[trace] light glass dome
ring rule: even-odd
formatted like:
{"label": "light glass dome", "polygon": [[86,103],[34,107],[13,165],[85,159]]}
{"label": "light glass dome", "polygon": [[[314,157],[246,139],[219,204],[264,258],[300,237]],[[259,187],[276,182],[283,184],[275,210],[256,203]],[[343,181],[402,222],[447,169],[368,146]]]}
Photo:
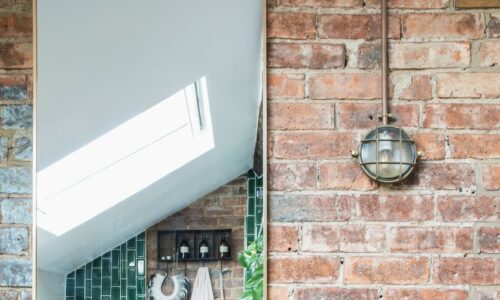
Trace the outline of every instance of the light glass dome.
{"label": "light glass dome", "polygon": [[388,183],[401,181],[410,174],[416,164],[417,154],[416,147],[414,142],[407,133],[400,128],[391,126],[381,126],[371,131],[361,142],[359,154],[359,162],[364,172],[372,178],[380,182],[386,182]]}

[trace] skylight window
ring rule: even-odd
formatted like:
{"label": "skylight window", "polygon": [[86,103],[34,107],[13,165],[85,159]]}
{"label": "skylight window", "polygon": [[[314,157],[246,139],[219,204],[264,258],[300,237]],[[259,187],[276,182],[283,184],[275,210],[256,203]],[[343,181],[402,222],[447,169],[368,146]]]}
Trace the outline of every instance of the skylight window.
{"label": "skylight window", "polygon": [[37,173],[37,222],[39,227],[56,235],[60,235],[76,227],[133,195],[192,160],[202,155],[214,147],[213,135],[209,110],[208,96],[205,77],[171,96],[46,168]]}

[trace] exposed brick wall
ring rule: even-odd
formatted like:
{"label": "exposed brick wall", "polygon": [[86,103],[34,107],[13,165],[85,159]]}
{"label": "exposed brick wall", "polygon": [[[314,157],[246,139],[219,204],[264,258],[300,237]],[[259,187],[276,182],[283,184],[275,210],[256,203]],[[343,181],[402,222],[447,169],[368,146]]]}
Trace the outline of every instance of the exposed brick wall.
{"label": "exposed brick wall", "polygon": [[499,299],[500,295],[500,64],[500,13],[496,10],[457,10],[452,0],[389,0],[390,75],[390,107],[395,119],[392,124],[403,127],[409,131],[425,154],[415,173],[402,184],[380,185],[368,179],[349,155],[367,131],[379,124],[376,116],[381,112],[380,53],[380,0],[270,0],[268,4],[268,44],[269,214],[269,300],[296,299],[408,299],[431,300]]}
{"label": "exposed brick wall", "polygon": [[[223,268],[228,268],[227,272],[223,273],[225,300],[235,300],[239,299],[243,289],[244,270],[237,261],[237,254],[244,249],[244,225],[246,212],[247,194],[247,176],[242,176],[223,186],[192,204],[186,208],[158,223],[147,230],[147,242],[148,278],[159,268],[165,272],[167,265],[163,263],[158,264],[157,235],[157,230],[212,229],[232,229],[232,260],[223,262]],[[220,299],[220,267],[219,262],[206,262],[205,266],[209,268],[215,299]],[[192,287],[196,278],[197,270],[201,266],[201,262],[187,262],[187,274]],[[184,273],[184,263],[180,262],[176,272],[180,274]],[[170,271],[173,265],[169,263]]]}
{"label": "exposed brick wall", "polygon": [[25,0],[8,1],[0,0],[0,7],[0,299],[13,300],[26,300],[32,298],[31,292],[32,278],[31,256],[33,252],[32,245],[31,181],[32,153],[32,70],[33,65],[32,52],[32,14],[31,1]]}

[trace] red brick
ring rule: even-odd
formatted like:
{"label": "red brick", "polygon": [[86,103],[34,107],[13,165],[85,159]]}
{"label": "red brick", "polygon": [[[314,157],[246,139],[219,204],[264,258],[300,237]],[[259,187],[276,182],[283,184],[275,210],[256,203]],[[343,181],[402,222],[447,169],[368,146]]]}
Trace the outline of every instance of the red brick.
{"label": "red brick", "polygon": [[484,187],[487,190],[499,190],[500,188],[500,164],[497,164],[493,165],[484,165],[483,168],[483,172],[482,179]]}
{"label": "red brick", "polygon": [[351,284],[418,284],[427,283],[429,276],[429,262],[427,258],[422,257],[418,258],[396,257],[347,257],[345,264],[345,269],[344,282]]}
{"label": "red brick", "polygon": [[284,6],[299,7],[297,6],[314,7],[339,7],[348,8],[359,7],[363,6],[363,0],[281,0],[280,5]]}
{"label": "red brick", "polygon": [[432,88],[431,79],[429,75],[415,75],[401,74],[399,75],[394,75],[394,78],[390,81],[394,82],[394,90],[395,98],[402,100],[432,100]]}
{"label": "red brick", "polygon": [[[381,112],[382,108],[380,103],[343,103],[337,105],[338,115],[338,125],[340,128],[351,129],[355,128],[362,129],[372,129],[381,124],[377,117]],[[415,104],[401,104],[397,105],[391,105],[391,112],[393,117],[391,125],[409,127],[417,127],[419,124],[419,106]]]}
{"label": "red brick", "polygon": [[500,197],[482,196],[441,196],[437,198],[437,201],[438,216],[441,220],[449,222],[450,221],[454,222],[461,221],[500,221]]}
{"label": "red brick", "polygon": [[402,36],[406,38],[433,39],[460,39],[462,40],[483,37],[485,28],[484,19],[480,13],[471,14],[467,13],[444,13],[442,14],[413,14],[405,15],[402,19]]}
{"label": "red brick", "polygon": [[271,12],[267,14],[267,38],[278,38],[301,39],[313,39],[316,35],[316,15],[313,13],[275,13]]}
{"label": "red brick", "polygon": [[401,221],[419,221],[434,220],[434,205],[432,196],[428,195],[360,195],[358,199],[356,199],[353,210],[353,219],[368,221],[390,221],[394,222]]}
{"label": "red brick", "polygon": [[407,188],[422,189],[428,190],[432,189],[437,190],[456,190],[473,188],[475,184],[474,170],[473,165],[464,163],[450,163],[446,164],[436,163],[419,163],[415,172],[405,181],[401,185]]}
{"label": "red brick", "polygon": [[271,195],[269,202],[269,209],[270,219],[275,222],[322,222],[345,221],[349,220],[351,215],[350,205],[354,200],[354,195],[299,195]]}
{"label": "red brick", "polygon": [[384,226],[378,225],[365,225],[351,224],[342,226],[338,225],[304,224],[302,232],[302,250],[308,252],[381,252],[385,247],[385,231]]}
{"label": "red brick", "polygon": [[[339,14],[337,15],[320,15],[319,20],[318,33],[320,38],[343,39],[362,39],[371,40],[381,38],[381,19],[380,15],[345,15]],[[396,39],[400,39],[400,18],[397,16],[389,16],[388,21],[388,34],[389,38]]]}
{"label": "red brick", "polygon": [[472,250],[472,228],[444,227],[419,227],[410,226],[406,227],[395,227],[391,228],[389,237],[390,249],[393,252],[400,252],[419,253],[423,252],[428,253],[454,253],[467,252]]}
{"label": "red brick", "polygon": [[443,74],[438,74],[437,79],[436,93],[439,98],[500,98],[500,73],[441,73]]}
{"label": "red brick", "polygon": [[430,104],[424,106],[424,115],[423,126],[427,128],[450,129],[496,129],[500,128],[500,106],[495,104]]}
{"label": "red brick", "polygon": [[412,288],[386,288],[384,291],[384,299],[387,300],[468,300],[468,293],[466,290],[452,289],[436,289],[424,288],[420,289]]}
{"label": "red brick", "polygon": [[470,63],[470,44],[467,42],[461,42],[457,43],[391,43],[389,60],[391,69],[423,69],[434,68],[467,67]]}
{"label": "red brick", "polygon": [[331,257],[315,256],[302,256],[298,257],[271,257],[268,262],[268,274],[270,283],[276,283],[280,282],[287,283],[308,283],[327,283],[334,282],[338,278],[340,263],[340,259]]}
{"label": "red brick", "polygon": [[487,285],[498,284],[500,281],[500,275],[496,266],[496,264],[500,264],[498,259],[466,258],[459,257],[457,258],[437,258],[433,259],[433,282],[438,284],[461,285]]}
{"label": "red brick", "polygon": [[500,37],[500,15],[491,15],[490,19],[488,23],[488,28],[487,33],[488,31],[488,37],[493,38]]}
{"label": "red brick", "polygon": [[267,84],[268,88],[267,90],[269,99],[299,99],[304,98],[304,87],[305,83],[303,74],[290,75],[272,74],[268,74],[267,79]]}
{"label": "red brick", "polygon": [[340,236],[340,227],[338,226],[327,225],[305,224],[302,229],[302,251],[311,252],[336,252],[339,250]]}
{"label": "red brick", "polygon": [[455,7],[458,8],[500,8],[500,1],[496,0],[456,0],[455,3]]}
{"label": "red brick", "polygon": [[307,44],[285,43],[271,43],[268,47],[268,68],[299,68],[322,69],[341,68],[345,66],[346,59],[345,52],[345,45],[317,44]]}
{"label": "red brick", "polygon": [[289,292],[287,287],[275,286],[269,286],[267,292],[268,292],[268,296],[267,299],[280,300],[288,300],[289,298]]}
{"label": "red brick", "polygon": [[281,252],[298,251],[298,228],[295,226],[287,226],[270,224],[268,227],[268,233],[267,231],[268,239],[268,251],[275,252]]}
{"label": "red brick", "polygon": [[268,105],[269,109],[268,120],[269,129],[285,129],[289,130],[300,129],[333,129],[335,126],[335,111],[334,104],[326,103],[276,103],[270,102]]}
{"label": "red brick", "polygon": [[488,158],[500,158],[500,135],[490,134],[470,135],[472,134],[457,134],[449,136],[449,140],[451,155],[452,158],[462,159],[471,158],[477,158],[481,159]]}
{"label": "red brick", "polygon": [[357,145],[356,137],[352,133],[336,132],[306,133],[288,132],[282,132],[274,135],[272,156],[275,158],[292,159],[307,159],[330,158],[350,158],[350,149],[355,149]]}
{"label": "red brick", "polygon": [[310,91],[310,98],[315,99],[377,99],[381,98],[380,74],[368,73],[343,73],[341,74],[317,74],[311,75],[307,81]]}
{"label": "red brick", "polygon": [[32,1],[30,0],[15,0],[17,1],[9,0],[0,0],[0,8],[9,10],[10,11],[15,11],[32,12]]}
{"label": "red brick", "polygon": [[32,44],[28,43],[14,43],[4,42],[0,44],[0,68],[13,69],[18,69],[33,68],[33,51]]}
{"label": "red brick", "polygon": [[445,153],[445,139],[444,135],[439,133],[435,133],[419,132],[411,135],[415,142],[418,150],[423,152],[423,155],[420,160],[439,160],[444,159]]}
{"label": "red brick", "polygon": [[371,69],[380,67],[381,59],[381,50],[380,43],[374,42],[376,43],[369,42],[361,44],[358,48],[358,67],[362,69]]}
{"label": "red brick", "polygon": [[[428,0],[424,1],[406,0],[388,0],[388,8],[415,9],[432,9],[447,8],[449,5],[449,0]],[[366,7],[374,7],[379,8],[381,4],[381,0],[366,0]]]}
{"label": "red brick", "polygon": [[33,22],[31,14],[19,13],[0,13],[0,37],[14,37],[31,36],[33,31],[33,25],[32,27]]}
{"label": "red brick", "polygon": [[317,174],[315,165],[310,163],[271,163],[269,170],[269,189],[278,191],[283,190],[293,190],[312,189],[316,187],[316,182]]}
{"label": "red brick", "polygon": [[500,290],[494,291],[496,290],[492,290],[484,289],[486,290],[477,289],[477,287],[474,291],[471,299],[478,300],[496,300],[500,299]]}
{"label": "red brick", "polygon": [[340,233],[340,246],[339,250],[342,252],[383,252],[386,245],[386,240],[385,227],[381,225],[350,224],[342,226]]}
{"label": "red brick", "polygon": [[[338,299],[375,300],[379,299],[378,291],[377,289],[359,288],[348,288],[326,287],[307,287],[303,288],[301,287],[296,290],[294,298],[296,300],[315,300],[334,299]],[[271,298],[270,298],[270,300],[275,300]]]}
{"label": "red brick", "polygon": [[27,83],[26,76],[22,75],[0,75],[0,100],[19,100],[28,98]]}
{"label": "red brick", "polygon": [[481,227],[478,231],[478,246],[479,250],[483,253],[500,253],[500,227]]}
{"label": "red brick", "polygon": [[278,0],[267,0],[266,3],[267,7],[277,7],[279,5]]}
{"label": "red brick", "polygon": [[480,47],[478,54],[479,64],[484,67],[499,66],[500,64],[500,42],[496,41],[484,41],[486,42],[481,42]]}
{"label": "red brick", "polygon": [[358,164],[353,162],[337,162],[333,163],[324,163],[320,165],[319,172],[320,189],[358,190],[364,191],[373,190],[377,188],[377,184],[362,172]]}

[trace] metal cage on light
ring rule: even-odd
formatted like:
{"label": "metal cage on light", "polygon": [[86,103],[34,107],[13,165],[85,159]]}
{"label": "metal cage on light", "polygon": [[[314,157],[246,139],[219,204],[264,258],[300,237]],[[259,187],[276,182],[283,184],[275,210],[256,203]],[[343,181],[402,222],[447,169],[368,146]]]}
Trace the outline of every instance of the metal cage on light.
{"label": "metal cage on light", "polygon": [[387,0],[382,0],[382,31],[381,45],[382,71],[382,113],[379,117],[382,121],[382,125],[369,132],[361,142],[357,151],[352,151],[352,156],[357,158],[363,172],[371,178],[379,182],[386,183],[395,183],[403,180],[414,170],[418,157],[423,154],[417,151],[415,143],[407,133],[402,129],[398,127],[387,125],[391,116],[388,107],[388,56],[387,33]]}
{"label": "metal cage on light", "polygon": [[397,127],[387,125],[375,128],[362,140],[358,150],[354,154],[357,158],[362,169],[368,176],[377,181],[387,183],[392,183],[401,181],[409,175],[415,167],[417,158],[419,154],[416,149],[415,143],[405,131]]}

